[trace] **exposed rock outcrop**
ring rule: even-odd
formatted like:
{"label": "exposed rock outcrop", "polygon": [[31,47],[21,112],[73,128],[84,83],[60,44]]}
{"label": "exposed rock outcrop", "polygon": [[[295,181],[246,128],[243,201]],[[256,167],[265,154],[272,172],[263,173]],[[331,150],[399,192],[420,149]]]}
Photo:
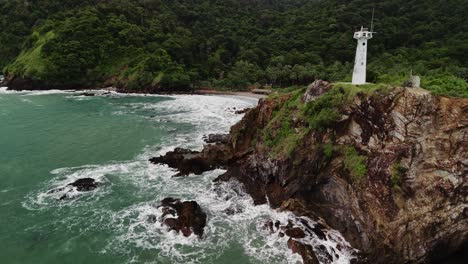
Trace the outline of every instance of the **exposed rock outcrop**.
{"label": "exposed rock outcrop", "polygon": [[245,109],[237,110],[236,109],[235,114],[244,114],[250,110],[252,108],[243,108]]}
{"label": "exposed rock outcrop", "polygon": [[98,183],[92,178],[81,178],[72,183],[68,184],[70,186],[76,187],[77,191],[89,191],[94,189],[98,187]]}
{"label": "exposed rock outcrop", "polygon": [[[75,181],[64,186],[55,188],[48,191],[47,194],[51,194],[55,196],[60,200],[64,200],[72,198],[76,196],[76,191],[81,192],[88,192],[93,190],[97,188],[101,183],[92,178],[80,178]],[[56,195],[58,194],[59,196]]]}
{"label": "exposed rock outcrop", "polygon": [[[468,152],[468,99],[439,97],[419,88],[396,88],[368,93],[358,93],[351,102],[338,109],[342,117],[331,126],[321,130],[311,130],[304,135],[289,155],[271,156],[269,147],[264,144],[263,132],[279,108],[289,100],[288,96],[278,96],[273,99],[261,100],[258,106],[246,113],[242,121],[232,127],[228,144],[206,146],[202,152],[183,158],[181,163],[204,160],[212,167],[225,167],[229,170],[216,180],[238,179],[257,204],[269,202],[272,207],[292,211],[298,215],[323,218],[329,226],[340,231],[350,244],[361,251],[360,261],[374,263],[422,263],[442,260],[466,245],[468,236],[467,198]],[[345,148],[352,148],[363,159],[364,173],[357,178],[350,167],[356,165],[346,159]],[[330,89],[326,83],[317,84],[308,88],[303,101],[313,101]],[[290,241],[290,247],[297,252],[308,252],[308,249]],[[292,130],[302,126],[301,122],[294,122]]]}
{"label": "exposed rock outcrop", "polygon": [[161,205],[163,212],[163,223],[171,229],[181,233],[187,237],[194,234],[202,238],[206,224],[207,218],[206,214],[202,211],[201,207],[194,201],[183,201],[183,202],[178,199],[170,198],[166,198],[161,201]]}
{"label": "exposed rock outcrop", "polygon": [[214,169],[214,165],[205,160],[201,155],[200,157],[200,152],[181,148],[176,148],[175,150],[167,153],[163,156],[151,158],[150,161],[155,164],[167,164],[169,167],[178,169],[180,172],[175,176],[186,176],[191,173],[200,174],[206,171]]}
{"label": "exposed rock outcrop", "polygon": [[209,134],[203,138],[206,143],[214,143],[227,144],[229,141],[229,134]]}
{"label": "exposed rock outcrop", "polygon": [[321,80],[317,80],[308,86],[306,91],[303,96],[302,100],[306,103],[314,100],[331,89],[333,85],[330,83],[326,81]]}

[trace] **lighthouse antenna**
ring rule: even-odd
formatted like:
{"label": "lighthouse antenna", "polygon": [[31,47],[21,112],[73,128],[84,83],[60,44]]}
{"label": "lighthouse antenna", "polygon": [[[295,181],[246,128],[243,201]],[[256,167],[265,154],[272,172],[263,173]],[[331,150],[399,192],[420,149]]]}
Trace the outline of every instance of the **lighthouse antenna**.
{"label": "lighthouse antenna", "polygon": [[373,27],[374,27],[373,23],[374,25],[374,13],[375,9],[374,7],[372,13],[371,28],[371,32],[374,32]]}

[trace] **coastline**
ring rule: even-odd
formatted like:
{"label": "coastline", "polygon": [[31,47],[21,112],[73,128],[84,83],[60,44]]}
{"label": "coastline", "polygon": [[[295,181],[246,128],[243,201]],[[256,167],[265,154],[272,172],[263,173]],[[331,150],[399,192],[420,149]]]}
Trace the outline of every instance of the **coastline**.
{"label": "coastline", "polygon": [[264,94],[259,94],[251,92],[246,92],[248,91],[243,92],[239,91],[222,91],[210,89],[203,89],[199,90],[195,90],[193,94],[206,95],[225,95],[242,96],[255,98],[260,99],[265,98],[268,96]]}
{"label": "coastline", "polygon": [[57,91],[77,93],[81,92],[85,93],[89,92],[100,91],[116,93],[121,94],[128,94],[151,95],[204,95],[208,96],[215,95],[238,96],[253,98],[258,99],[266,98],[269,95],[255,93],[248,91],[222,91],[211,89],[206,89],[194,90],[191,92],[178,92],[180,91],[169,92],[151,93],[128,91],[124,91],[113,88],[108,87],[104,88],[88,89],[74,89],[70,90],[66,89],[63,90],[59,89],[35,90],[18,90],[10,89],[6,86],[0,86],[2,91],[21,92],[27,92],[50,91]]}

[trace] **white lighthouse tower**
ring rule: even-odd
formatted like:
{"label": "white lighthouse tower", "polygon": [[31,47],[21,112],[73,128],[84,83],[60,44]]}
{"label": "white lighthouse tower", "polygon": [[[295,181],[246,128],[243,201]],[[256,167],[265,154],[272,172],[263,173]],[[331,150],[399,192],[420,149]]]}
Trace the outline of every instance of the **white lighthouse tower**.
{"label": "white lighthouse tower", "polygon": [[357,46],[356,51],[354,68],[352,80],[352,84],[365,84],[366,82],[367,47],[367,40],[373,38],[373,32],[368,30],[367,28],[361,27],[361,30],[354,33],[354,39],[357,39]]}

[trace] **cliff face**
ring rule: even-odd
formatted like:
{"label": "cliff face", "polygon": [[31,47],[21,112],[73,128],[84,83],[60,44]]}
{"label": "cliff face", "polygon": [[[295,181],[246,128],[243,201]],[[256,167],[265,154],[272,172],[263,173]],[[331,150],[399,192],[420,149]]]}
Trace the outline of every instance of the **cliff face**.
{"label": "cliff face", "polygon": [[[332,227],[339,230],[352,245],[361,251],[360,261],[374,263],[422,263],[443,260],[466,245],[468,234],[468,224],[466,199],[468,192],[466,180],[468,172],[468,100],[435,96],[422,89],[395,88],[390,90],[367,93],[359,93],[339,109],[340,116],[324,129],[309,129],[303,134],[304,121],[291,119],[292,132],[302,134],[292,151],[278,155],[265,143],[265,133],[276,133],[272,123],[279,110],[290,99],[287,95],[261,101],[258,106],[247,113],[241,122],[232,127],[228,145],[208,145],[198,156],[207,159],[210,167],[220,164],[229,170],[217,180],[237,179],[245,185],[246,190],[257,204],[269,202],[272,207],[292,211],[299,215],[322,218]],[[329,91],[326,83],[315,83],[306,93],[302,100],[313,101]]]}

